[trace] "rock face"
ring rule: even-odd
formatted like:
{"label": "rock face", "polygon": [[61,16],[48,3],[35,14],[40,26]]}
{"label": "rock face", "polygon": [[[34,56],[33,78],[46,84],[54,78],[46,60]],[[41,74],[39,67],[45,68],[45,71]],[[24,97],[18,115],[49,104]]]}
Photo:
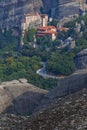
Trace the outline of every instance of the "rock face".
{"label": "rock face", "polygon": [[0,28],[10,27],[14,27],[15,25],[15,27],[20,26],[20,23],[23,18],[23,17],[25,13],[29,13],[36,12],[34,11],[40,12],[40,8],[43,7],[43,8],[45,7],[47,13],[50,14],[51,17],[54,17],[60,19],[64,17],[66,17],[70,15],[78,14],[79,10],[79,6],[78,1],[74,0],[13,0],[15,1],[11,0],[1,0],[0,3]]}
{"label": "rock face", "polygon": [[48,1],[43,0],[44,5],[45,7],[52,17],[54,17],[60,19],[64,17],[66,17],[70,15],[74,15],[79,13],[79,2],[75,0],[57,0],[51,1],[53,0],[46,0]]}
{"label": "rock face", "polygon": [[51,101],[52,102],[56,99],[66,96],[79,91],[83,89],[83,88],[87,88],[87,70],[82,71],[84,70],[80,71],[78,71],[72,75],[67,77],[63,79],[60,79],[58,82],[58,83],[57,87],[52,90],[45,95],[40,104],[34,111],[35,113],[39,111],[39,110],[48,106],[48,103],[49,105]]}
{"label": "rock face", "polygon": [[40,89],[28,83],[27,82],[24,78],[24,80],[22,79],[18,81],[16,80],[7,82],[3,82],[0,86],[0,113],[10,113],[22,115],[28,115],[32,113],[33,111],[39,104],[44,95],[48,92],[47,91]]}
{"label": "rock face", "polygon": [[[9,109],[10,111],[14,110],[19,113],[19,112],[23,112],[23,109],[27,110],[29,111],[31,107],[29,106],[37,103],[38,104],[39,104],[41,100],[42,95],[46,94],[46,95],[43,101],[44,105],[43,109],[40,109],[40,111],[30,117],[26,116],[22,116],[10,114],[11,115],[5,114],[1,114],[0,117],[0,128],[3,130],[13,130],[11,129],[20,130],[66,130],[83,130],[87,129],[87,69],[85,72],[81,71],[78,73],[76,73],[66,78],[61,80],[58,82],[58,86],[50,92],[48,94],[47,92],[40,89],[37,89],[33,86],[27,83],[26,84],[26,80],[22,80],[9,82],[3,83],[2,84],[0,87],[0,102],[2,105],[1,104],[0,109],[1,111],[1,106],[5,107],[6,103],[9,107],[9,102],[8,104],[7,99],[13,98],[14,102],[13,103],[11,99],[10,101],[10,105],[12,103],[11,109]],[[30,103],[30,105],[26,105],[26,103],[27,101],[27,104]],[[24,95],[25,93],[25,96],[21,96],[19,95]],[[33,101],[33,104],[30,102]],[[39,96],[38,98],[36,97]],[[25,98],[27,97],[28,99]],[[29,99],[34,99],[32,100]],[[29,96],[28,94],[29,92]],[[2,95],[2,99],[1,97]]]}
{"label": "rock face", "polygon": [[46,95],[49,99],[51,99],[60,98],[70,94],[78,91],[82,89],[84,88],[82,87],[86,87],[87,89],[87,73],[83,73],[85,74],[75,74],[68,77],[60,80],[59,82],[58,80],[58,84],[56,88],[51,91],[51,92]]}
{"label": "rock face", "polygon": [[80,69],[87,68],[87,49],[82,50],[80,53],[78,53],[75,60],[76,66],[79,70]]}
{"label": "rock face", "polygon": [[28,123],[30,124],[26,123],[26,126],[32,130],[45,130],[43,129],[48,130],[66,130],[64,129],[69,130],[85,130],[87,127],[87,101],[86,103],[87,99],[87,89],[83,89],[83,90],[73,94],[65,97],[58,100],[57,98],[52,102],[51,103],[48,107],[41,111],[30,119],[31,120],[27,119],[26,122],[30,122]]}
{"label": "rock face", "polygon": [[21,18],[22,20],[24,15],[26,13],[34,13],[32,12],[37,11],[39,12],[41,6],[43,6],[42,1],[40,0],[4,0],[0,1],[0,27],[3,28],[11,26],[9,27],[13,26],[11,27],[15,26],[15,27],[20,25]]}
{"label": "rock face", "polygon": [[86,130],[87,128],[87,89],[84,89],[80,91],[71,95],[64,97],[65,98],[56,99],[47,107],[43,110],[42,110],[38,113],[37,114],[32,116],[33,117],[29,117],[10,115],[0,115],[0,126],[1,130],[13,130],[11,129],[18,130]]}

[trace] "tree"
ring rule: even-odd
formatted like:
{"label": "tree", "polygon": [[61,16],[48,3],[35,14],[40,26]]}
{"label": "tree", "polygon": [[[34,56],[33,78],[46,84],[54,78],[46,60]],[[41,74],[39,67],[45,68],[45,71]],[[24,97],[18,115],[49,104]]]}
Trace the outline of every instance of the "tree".
{"label": "tree", "polygon": [[74,61],[72,55],[67,54],[69,55],[65,54],[67,55],[63,54],[53,54],[49,60],[47,62],[46,67],[47,71],[56,75],[68,75],[72,73],[75,69],[75,66]]}
{"label": "tree", "polygon": [[57,25],[59,21],[57,19],[53,19],[52,21],[47,24],[49,25],[54,26],[58,26]]}
{"label": "tree", "polygon": [[36,32],[36,29],[34,28],[30,28],[32,29],[29,29],[25,36],[27,39],[27,41],[32,42],[34,41],[34,36]]}

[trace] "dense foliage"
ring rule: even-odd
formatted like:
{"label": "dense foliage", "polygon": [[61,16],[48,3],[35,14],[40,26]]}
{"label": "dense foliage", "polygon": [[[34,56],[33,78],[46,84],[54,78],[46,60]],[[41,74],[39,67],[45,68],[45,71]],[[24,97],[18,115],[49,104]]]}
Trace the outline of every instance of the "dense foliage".
{"label": "dense foliage", "polygon": [[13,36],[13,32],[10,30],[6,31],[8,30],[4,30],[4,33],[3,30],[0,30],[0,52],[6,50],[6,51],[11,50],[12,50],[16,51],[18,46],[18,37],[17,36]]}
{"label": "dense foliage", "polygon": [[2,74],[1,79],[2,80],[7,80],[18,79],[19,77],[22,78],[26,77],[29,72],[32,71],[34,72],[39,68],[40,64],[40,59],[36,57],[32,57],[32,59],[28,57],[22,57],[24,56],[20,57],[8,57],[0,61],[1,65],[0,63],[0,71],[1,69],[0,74],[1,76]]}
{"label": "dense foliage", "polygon": [[[57,82],[57,80],[56,79],[52,79],[48,78],[49,79],[44,79],[44,78],[36,74],[36,70],[37,70],[42,67],[41,63],[41,59],[42,59],[46,60],[47,56],[46,56],[47,54],[42,53],[42,51],[37,50],[39,49],[34,49],[34,48],[27,44],[24,45],[22,49],[22,50],[19,51],[18,48],[19,48],[18,41],[18,36],[14,36],[13,33],[13,31],[9,30],[5,30],[4,32],[0,31],[0,63],[0,79],[1,83],[3,81],[13,80],[14,79],[25,78],[29,81],[28,82],[33,84],[41,88],[48,89],[50,89],[56,86]],[[28,38],[32,39],[33,37],[33,35],[29,35],[31,36]],[[34,35],[35,30],[33,28],[32,31]],[[28,32],[28,36],[29,34],[31,32]]]}
{"label": "dense foliage", "polygon": [[56,19],[54,19],[50,22],[48,22],[48,25],[54,26],[58,26],[57,25],[59,21]]}
{"label": "dense foliage", "polygon": [[50,59],[47,61],[47,66],[46,67],[48,72],[50,72],[57,75],[68,75],[72,73],[75,69],[75,66],[73,60],[73,56],[70,54],[59,54],[57,51],[55,54],[51,55]]}
{"label": "dense foliage", "polygon": [[29,29],[25,34],[24,39],[25,44],[27,42],[33,42],[34,40],[34,36],[36,32],[36,29],[34,28]]}

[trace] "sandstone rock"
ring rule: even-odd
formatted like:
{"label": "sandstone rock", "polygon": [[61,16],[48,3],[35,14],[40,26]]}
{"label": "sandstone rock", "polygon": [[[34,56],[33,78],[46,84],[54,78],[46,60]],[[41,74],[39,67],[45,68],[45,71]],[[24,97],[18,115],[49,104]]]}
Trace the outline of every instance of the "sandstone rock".
{"label": "sandstone rock", "polygon": [[[67,130],[85,130],[87,128],[87,72],[85,71],[83,72],[82,70],[81,72],[79,71],[78,73],[75,73],[74,74],[64,79],[60,80],[60,82],[58,82],[58,86],[50,92],[48,94],[46,94],[48,92],[41,90],[42,89],[36,88],[32,85],[27,83],[21,83],[21,82],[17,83],[14,84],[14,82],[12,82],[12,85],[10,81],[10,84],[1,85],[1,89],[0,89],[0,103],[1,103],[0,110],[2,110],[2,108],[5,108],[6,106],[5,105],[8,105],[9,106],[9,103],[7,101],[10,101],[10,109],[7,110],[11,110],[7,112],[13,112],[15,114],[20,114],[24,112],[24,114],[26,114],[32,110],[34,110],[35,107],[34,108],[32,107],[34,103],[35,106],[37,105],[35,104],[38,101],[38,104],[40,104],[41,98],[42,96],[39,95],[39,94],[43,94],[43,95],[46,94],[45,98],[44,98],[43,102],[41,102],[41,104],[43,109],[40,108],[41,110],[29,117],[28,116],[19,116],[19,115],[13,115],[13,114],[8,115],[8,114],[2,114],[0,115],[0,128],[1,130],[12,130],[13,128],[14,130],[26,130],[27,128],[28,130],[65,130],[66,128]],[[26,103],[28,104],[29,101],[30,101],[30,105],[32,105],[32,106],[28,106]],[[12,97],[15,99],[14,102],[12,102]],[[25,109],[27,113],[25,113],[25,111],[22,110]],[[34,95],[31,93],[34,92]],[[33,101],[32,100],[30,101],[30,99],[33,99]],[[20,95],[22,95],[20,99]],[[31,103],[31,101],[33,102],[33,104]],[[36,97],[39,96],[39,98]],[[11,106],[11,103],[12,103],[12,106]],[[35,94],[37,95],[35,96]],[[6,112],[5,110],[4,112]],[[14,111],[11,111],[14,110]]]}
{"label": "sandstone rock", "polygon": [[18,81],[19,80],[8,81],[10,82],[5,82],[0,85],[0,113],[12,113],[17,114],[28,115],[32,113],[34,109],[38,106],[40,102],[43,97],[47,92],[47,91],[36,87],[31,84],[27,83],[27,80],[25,79],[21,79]]}
{"label": "sandstone rock", "polygon": [[3,28],[1,29],[8,27],[12,28],[13,27],[20,27],[20,23],[24,16],[24,14],[28,13],[35,12],[35,11],[40,12],[40,8],[42,7],[44,8],[45,6],[46,13],[47,13],[52,17],[60,19],[68,16],[78,14],[79,12],[79,6],[78,1],[72,0],[44,0],[16,0],[12,1],[14,0],[2,0],[4,1],[0,1],[0,28]]}
{"label": "sandstone rock", "polygon": [[63,79],[60,79],[58,82],[57,87],[52,90],[45,95],[40,104],[34,111],[35,113],[42,109],[43,108],[47,107],[49,103],[50,104],[52,102],[54,102],[54,100],[59,99],[61,99],[63,97],[79,91],[83,89],[83,88],[87,88],[87,70],[80,70],[82,71],[77,71],[73,74],[72,75],[67,77]]}
{"label": "sandstone rock", "polygon": [[[48,1],[44,0],[43,0],[44,4],[45,7],[48,12],[50,12],[51,16],[56,18],[60,19],[64,17],[66,17],[70,15],[74,15],[79,13],[79,7],[78,1],[74,0],[57,0],[51,1],[53,0],[46,0]],[[77,4],[78,6],[76,6]]]}
{"label": "sandstone rock", "polygon": [[27,83],[27,79],[19,79],[19,82],[23,83]]}
{"label": "sandstone rock", "polygon": [[12,115],[2,114],[0,116],[0,129],[3,130],[66,130],[86,130],[87,128],[87,88],[80,91],[70,95],[64,97],[60,99],[56,98],[53,102],[50,103],[48,107],[45,108],[36,114],[31,116],[32,117],[24,116],[19,116],[11,114]]}
{"label": "sandstone rock", "polygon": [[24,16],[24,14],[29,13],[33,13],[34,11],[38,11],[38,12],[40,11],[40,7],[44,6],[43,5],[42,1],[40,0],[13,0],[15,1],[11,0],[7,1],[3,0],[2,3],[0,0],[0,28],[11,27],[9,28],[13,27],[20,26],[20,23]]}

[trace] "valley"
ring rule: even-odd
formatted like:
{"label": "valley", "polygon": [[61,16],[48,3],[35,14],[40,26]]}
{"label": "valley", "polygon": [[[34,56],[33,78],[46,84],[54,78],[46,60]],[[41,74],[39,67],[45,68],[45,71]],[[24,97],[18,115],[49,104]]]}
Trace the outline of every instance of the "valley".
{"label": "valley", "polygon": [[3,130],[67,130],[86,130],[87,128],[87,71],[87,1],[85,0],[35,0],[6,0],[1,0],[0,3],[0,129]]}

